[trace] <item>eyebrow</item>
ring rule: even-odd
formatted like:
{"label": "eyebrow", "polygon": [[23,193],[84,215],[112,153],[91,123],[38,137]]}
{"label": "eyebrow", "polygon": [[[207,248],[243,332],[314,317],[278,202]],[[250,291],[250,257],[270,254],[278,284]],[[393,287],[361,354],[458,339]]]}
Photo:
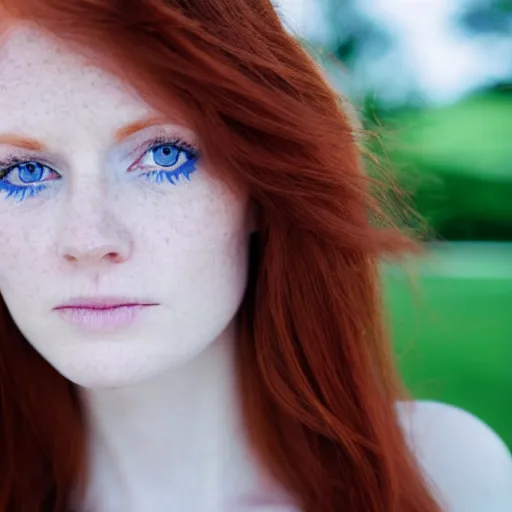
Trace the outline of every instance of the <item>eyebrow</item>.
{"label": "eyebrow", "polygon": [[[132,135],[146,128],[153,126],[165,124],[167,121],[162,115],[153,115],[148,117],[135,121],[119,129],[115,133],[114,138],[118,143],[121,142]],[[35,138],[9,133],[0,134],[0,145],[10,145],[30,151],[39,152],[48,152],[48,148],[41,142]]]}
{"label": "eyebrow", "polygon": [[47,150],[46,146],[40,142],[36,139],[29,137],[22,136],[14,134],[4,133],[6,134],[0,134],[0,144],[7,145],[15,146],[23,149],[31,151],[44,152]]}
{"label": "eyebrow", "polygon": [[147,128],[168,123],[168,120],[164,117],[160,115],[153,115],[148,117],[138,120],[127,125],[123,127],[116,131],[114,137],[117,143],[121,142],[127,138],[140,131]]}

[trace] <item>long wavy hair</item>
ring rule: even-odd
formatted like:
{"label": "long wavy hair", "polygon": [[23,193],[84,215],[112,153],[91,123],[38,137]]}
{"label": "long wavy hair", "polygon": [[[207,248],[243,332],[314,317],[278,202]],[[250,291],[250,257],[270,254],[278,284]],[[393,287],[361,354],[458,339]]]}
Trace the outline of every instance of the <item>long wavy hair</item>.
{"label": "long wavy hair", "polygon": [[[263,466],[287,490],[305,512],[440,512],[409,451],[397,418],[396,402],[402,395],[385,328],[379,288],[378,262],[384,254],[400,253],[410,242],[386,220],[371,193],[371,181],[364,175],[358,139],[336,93],[330,88],[313,60],[284,28],[269,0],[2,0],[0,4],[15,18],[28,21],[97,58],[99,62],[135,87],[144,99],[165,114],[178,101],[201,142],[201,152],[223,178],[248,190],[259,213],[259,228],[251,243],[251,267],[247,292],[239,314],[238,367],[246,427],[255,452]],[[11,512],[65,512],[74,490],[85,486],[86,457],[84,423],[73,385],[57,372],[26,342],[0,299],[0,510]]]}

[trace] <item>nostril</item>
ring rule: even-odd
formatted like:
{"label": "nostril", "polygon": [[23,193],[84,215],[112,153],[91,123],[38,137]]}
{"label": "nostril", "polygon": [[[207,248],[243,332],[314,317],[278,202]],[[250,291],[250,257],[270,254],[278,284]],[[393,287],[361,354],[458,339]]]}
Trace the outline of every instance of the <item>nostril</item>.
{"label": "nostril", "polygon": [[111,252],[106,255],[106,257],[107,259],[115,263],[120,263],[125,260],[124,259],[119,252]]}
{"label": "nostril", "polygon": [[92,251],[90,253],[78,254],[74,254],[70,251],[64,254],[63,253],[63,258],[69,263],[75,264],[81,260],[95,260],[99,261],[101,260],[108,261],[112,263],[123,263],[126,259],[121,252],[116,251],[106,252],[101,253],[100,251],[96,252]]}

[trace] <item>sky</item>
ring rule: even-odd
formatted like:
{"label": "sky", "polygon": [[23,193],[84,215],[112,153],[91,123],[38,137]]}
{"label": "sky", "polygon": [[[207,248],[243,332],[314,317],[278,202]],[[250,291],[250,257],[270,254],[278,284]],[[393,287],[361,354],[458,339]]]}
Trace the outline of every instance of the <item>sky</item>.
{"label": "sky", "polygon": [[[492,42],[466,36],[454,26],[453,17],[462,4],[462,0],[360,0],[360,4],[365,11],[379,23],[383,24],[393,35],[397,43],[396,55],[388,55],[387,60],[376,64],[372,80],[390,84],[390,76],[386,76],[385,70],[392,73],[396,82],[396,63],[405,60],[410,68],[410,72],[426,97],[437,102],[452,102],[474,88],[496,78],[510,76],[511,69],[509,56],[512,49],[511,45],[501,48],[495,53],[489,51]],[[314,39],[321,38],[324,20],[317,0],[275,0],[281,11],[286,24],[293,31]],[[504,58],[489,58],[489,55],[500,55]]]}

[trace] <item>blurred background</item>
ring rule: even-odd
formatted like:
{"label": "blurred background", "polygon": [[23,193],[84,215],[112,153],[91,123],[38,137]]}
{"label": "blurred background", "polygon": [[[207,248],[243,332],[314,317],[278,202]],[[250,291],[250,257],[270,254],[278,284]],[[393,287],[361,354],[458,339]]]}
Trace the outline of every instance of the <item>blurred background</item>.
{"label": "blurred background", "polygon": [[399,265],[383,265],[385,301],[389,310],[396,354],[407,385],[416,397],[444,401],[471,411],[493,427],[512,449],[512,0],[274,0],[287,28],[306,45],[324,68],[331,82],[351,100],[370,137],[368,143],[385,169],[390,170],[408,195],[407,201],[424,219],[409,227],[421,229],[428,239],[428,254]]}

